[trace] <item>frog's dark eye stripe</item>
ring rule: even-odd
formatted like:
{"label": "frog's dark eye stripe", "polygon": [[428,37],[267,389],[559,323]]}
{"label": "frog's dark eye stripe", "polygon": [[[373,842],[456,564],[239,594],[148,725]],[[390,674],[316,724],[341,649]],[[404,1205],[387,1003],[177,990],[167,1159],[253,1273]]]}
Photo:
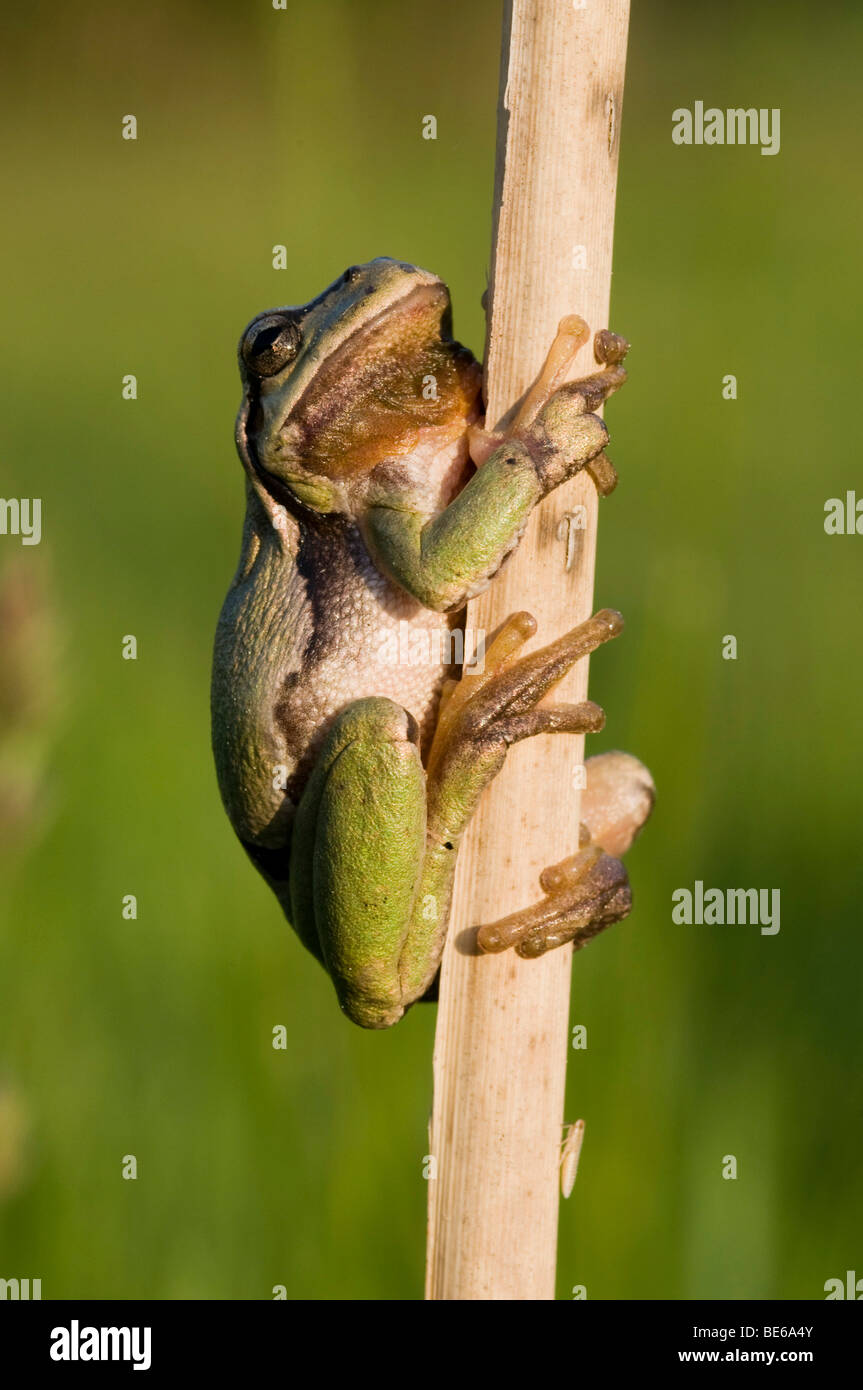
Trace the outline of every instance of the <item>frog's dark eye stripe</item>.
{"label": "frog's dark eye stripe", "polygon": [[243,359],[250,370],[260,377],[272,376],[279,372],[295,358],[299,349],[301,338],[300,329],[294,320],[280,315],[257,322],[249,329],[244,339],[242,349]]}

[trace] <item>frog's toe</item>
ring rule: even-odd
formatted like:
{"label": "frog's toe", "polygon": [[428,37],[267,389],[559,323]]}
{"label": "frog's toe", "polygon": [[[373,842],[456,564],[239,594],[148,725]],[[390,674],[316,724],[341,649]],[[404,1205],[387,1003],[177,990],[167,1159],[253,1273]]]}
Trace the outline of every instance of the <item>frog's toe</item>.
{"label": "frog's toe", "polygon": [[626,868],[620,860],[608,855],[597,846],[590,846],[542,875],[541,884],[549,883],[553,874],[555,885],[540,902],[496,922],[479,927],[476,944],[485,952],[496,953],[513,947],[520,956],[527,958],[537,957],[556,947],[572,942],[575,949],[580,949],[607,926],[626,917],[631,910],[632,898]]}
{"label": "frog's toe", "polygon": [[622,362],[629,350],[630,345],[627,339],[606,328],[596,333],[594,340],[594,355],[598,364],[616,365]]}
{"label": "frog's toe", "polygon": [[[627,852],[652,812],[656,797],[656,787],[649,769],[636,756],[617,750],[611,750],[587,759],[585,764],[586,786],[581,798],[580,815],[590,839],[611,855],[620,857]],[[542,886],[547,889],[552,885],[545,880],[554,871],[546,870]]]}

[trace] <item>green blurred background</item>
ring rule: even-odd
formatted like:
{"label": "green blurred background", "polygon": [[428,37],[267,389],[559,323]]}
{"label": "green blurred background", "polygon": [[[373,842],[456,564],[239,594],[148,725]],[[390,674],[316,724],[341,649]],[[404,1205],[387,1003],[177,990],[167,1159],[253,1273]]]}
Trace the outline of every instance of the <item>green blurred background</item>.
{"label": "green blurred background", "polygon": [[[312,297],[348,264],[386,253],[436,269],[452,287],[458,336],[481,352],[494,151],[499,12],[497,0],[291,2],[288,9],[211,0],[57,6],[40,0],[8,16],[2,85],[5,152],[2,495],[43,498],[42,545],[0,537],[0,555],[26,599],[12,608],[24,652],[17,730],[45,777],[0,850],[0,1276],[42,1278],[43,1297],[266,1298],[282,1283],[291,1298],[411,1299],[421,1296],[434,1008],[417,1008],[390,1034],[365,1034],[341,1018],[326,976],[286,930],[274,900],[243,858],[219,803],[209,749],[208,688],[212,629],[238,554],[243,485],[232,443],[238,333],[255,311]],[[632,339],[631,382],[609,413],[622,488],[603,508],[596,600],[625,611],[628,633],[595,663],[590,692],[610,710],[609,730],[590,747],[625,746],[649,762],[661,792],[655,819],[631,856],[636,914],[576,960],[572,1022],[588,1025],[589,1049],[571,1053],[567,1117],[585,1116],[588,1130],[575,1194],[562,1208],[558,1296],[583,1283],[590,1298],[822,1298],[825,1280],[862,1265],[859,807],[861,539],[824,534],[823,503],[859,484],[861,12],[850,3],[684,5],[638,0],[633,18],[622,140],[612,325]],[[672,145],[671,111],[694,103],[782,108],[782,152]],[[670,893],[701,878],[707,885],[781,888],[782,928],[674,926]],[[421,116],[438,115],[438,141],[420,139]],[[121,117],[138,116],[138,142],[120,139]],[[124,374],[138,375],[139,400],[120,399]],[[138,636],[138,661],[120,660],[123,635]],[[271,269],[271,247],[288,245],[289,270]],[[138,1181],[121,1179],[123,1155],[137,1155]],[[723,1155],[737,1156],[738,1181],[721,1179]],[[721,659],[723,635],[737,635],[738,660]],[[738,400],[721,399],[725,374],[738,376]],[[123,920],[121,899],[137,894],[138,920]],[[272,1049],[274,1024],[288,1028],[288,1050]]]}

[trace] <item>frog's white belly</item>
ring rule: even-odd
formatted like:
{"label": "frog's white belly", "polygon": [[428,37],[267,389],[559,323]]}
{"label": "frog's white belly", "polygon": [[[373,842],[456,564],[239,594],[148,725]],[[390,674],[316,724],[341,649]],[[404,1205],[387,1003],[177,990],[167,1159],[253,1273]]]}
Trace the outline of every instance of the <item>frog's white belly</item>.
{"label": "frog's white belly", "polygon": [[311,640],[307,643],[296,675],[290,678],[277,707],[277,717],[295,773],[287,790],[294,801],[309,773],[316,754],[335,716],[354,700],[371,696],[387,697],[406,709],[416,719],[424,745],[433,730],[438,699],[443,679],[461,659],[461,634],[452,632],[452,618],[426,609],[385,577],[372,564],[356,531],[351,527],[321,555],[320,543],[314,547],[314,572],[303,575],[307,603],[311,611]]}

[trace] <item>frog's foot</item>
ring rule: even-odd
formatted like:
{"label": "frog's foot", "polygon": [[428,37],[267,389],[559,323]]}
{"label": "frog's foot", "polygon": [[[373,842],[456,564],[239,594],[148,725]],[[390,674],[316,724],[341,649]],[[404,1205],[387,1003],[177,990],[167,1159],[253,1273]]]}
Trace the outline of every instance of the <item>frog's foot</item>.
{"label": "frog's foot", "polygon": [[578,414],[596,411],[626,380],[626,371],[622,364],[629,349],[628,340],[607,330],[598,331],[594,339],[594,358],[602,370],[584,377],[566,382],[564,378],[573,358],[586,340],[588,333],[587,325],[576,315],[561,320],[557,335],[536,381],[527,394],[513,422],[513,431],[522,433],[532,425],[542,410],[559,391],[578,404]]}
{"label": "frog's foot", "polygon": [[594,702],[540,707],[539,702],[575,662],[621,631],[622,620],[618,612],[603,610],[545,648],[523,656],[520,649],[536,630],[535,620],[526,612],[508,618],[487,650],[483,671],[467,670],[460,681],[450,683],[443,693],[437,730],[426,761],[427,836],[425,853],[410,925],[398,960],[404,1005],[424,996],[434,982],[445,937],[457,851],[463,834],[482,793],[504,764],[508,747],[520,740],[543,732],[589,732],[603,727],[604,713]]}
{"label": "frog's foot", "polygon": [[[570,315],[561,320],[556,336],[537,379],[526,395],[513,421],[505,431],[493,432],[474,426],[469,432],[470,453],[475,464],[480,467],[497,447],[511,437],[524,437],[528,443],[544,445],[575,415],[595,412],[626,380],[626,372],[622,364],[629,347],[627,340],[609,330],[598,332],[594,339],[594,357],[603,370],[567,383],[564,379],[574,358],[589,336],[588,326],[578,315]],[[585,464],[600,494],[605,495],[613,491],[618,479],[613,464],[601,451]]]}
{"label": "frog's foot", "polygon": [[627,916],[631,909],[632,901],[626,869],[620,860],[606,854],[597,846],[591,845],[544,872],[539,881],[546,894],[542,901],[528,908],[480,928],[477,934],[477,943],[484,952],[500,952],[512,946],[521,957],[536,957],[571,940],[577,950],[606,926]]}
{"label": "frog's foot", "polygon": [[520,956],[531,959],[570,941],[579,950],[607,926],[628,916],[633,903],[626,870],[619,856],[627,850],[651,812],[656,793],[650,773],[636,758],[614,751],[587,760],[587,788],[583,796],[581,842],[578,853],[543,871],[539,880],[545,896],[540,902],[478,930],[477,943],[484,952],[497,952],[513,947]]}
{"label": "frog's foot", "polygon": [[524,644],[536,631],[536,622],[529,613],[520,612],[507,619],[486,652],[483,670],[467,669],[459,682],[449,682],[443,691],[436,732],[426,762],[427,830],[426,850],[410,928],[398,962],[406,1003],[423,996],[433,983],[442,949],[449,912],[456,855],[462,836],[483,791],[503,765],[509,746],[522,739],[545,732],[584,733],[602,728],[605,714],[594,702],[539,707],[539,702],[575,662],[621,630],[622,618],[612,610],[603,610],[555,642],[524,657],[519,654]]}
{"label": "frog's foot", "polygon": [[503,764],[508,748],[517,741],[542,733],[562,732],[583,733],[602,729],[605,713],[593,702],[543,706],[539,703],[575,663],[621,631],[623,620],[614,610],[602,610],[554,642],[524,657],[517,654],[536,629],[535,619],[525,612],[509,617],[486,652],[483,671],[467,671],[459,682],[450,684],[443,694],[438,724],[427,762],[430,828],[434,825],[446,843],[457,842],[482,792]]}

